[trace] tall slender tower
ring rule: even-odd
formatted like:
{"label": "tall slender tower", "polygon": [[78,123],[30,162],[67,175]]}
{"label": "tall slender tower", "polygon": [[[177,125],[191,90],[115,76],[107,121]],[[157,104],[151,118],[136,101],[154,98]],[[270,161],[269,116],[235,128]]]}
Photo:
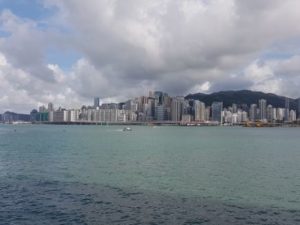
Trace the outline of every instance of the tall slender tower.
{"label": "tall slender tower", "polygon": [[94,100],[94,108],[96,108],[100,106],[100,98],[99,97],[95,97]]}
{"label": "tall slender tower", "polygon": [[286,97],[285,100],[285,112],[284,116],[285,114],[284,119],[285,121],[289,121],[289,113],[290,107],[289,98]]}
{"label": "tall slender tower", "polygon": [[181,119],[183,112],[184,97],[176,97],[172,99],[171,108],[171,117],[172,121],[181,121]]}
{"label": "tall slender tower", "polygon": [[195,100],[194,103],[194,111],[195,121],[205,121],[205,103],[201,102],[202,101]]}
{"label": "tall slender tower", "polygon": [[267,118],[267,111],[266,113],[267,109],[267,101],[265,99],[261,99],[259,100],[259,104],[260,118],[258,119],[262,120],[266,120]]}
{"label": "tall slender tower", "polygon": [[297,100],[297,111],[298,115],[297,113],[298,118],[300,118],[300,98],[298,99]]}
{"label": "tall slender tower", "polygon": [[255,104],[251,104],[249,112],[249,116],[251,121],[255,121],[257,118],[257,105]]}
{"label": "tall slender tower", "polygon": [[48,112],[54,111],[54,108],[53,103],[49,102],[51,103],[48,103]]}

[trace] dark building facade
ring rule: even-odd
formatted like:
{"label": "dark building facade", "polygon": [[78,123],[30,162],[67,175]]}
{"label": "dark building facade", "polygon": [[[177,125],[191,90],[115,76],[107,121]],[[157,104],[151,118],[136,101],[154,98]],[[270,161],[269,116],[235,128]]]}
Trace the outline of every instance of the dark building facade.
{"label": "dark building facade", "polygon": [[99,97],[95,97],[94,100],[94,108],[100,107],[100,98]]}
{"label": "dark building facade", "polygon": [[12,112],[11,112],[8,111],[3,114],[2,115],[2,121],[5,123],[9,123],[17,121],[21,121],[28,122],[30,121],[30,115],[26,114],[20,114]]}
{"label": "dark building facade", "polygon": [[289,117],[290,103],[289,98],[285,98],[285,110],[284,119],[285,121],[289,121]]}
{"label": "dark building facade", "polygon": [[297,117],[300,118],[300,98],[298,99],[297,100]]}
{"label": "dark building facade", "polygon": [[215,121],[220,123],[224,122],[222,120],[223,102],[213,102],[211,107],[212,113],[212,121]]}

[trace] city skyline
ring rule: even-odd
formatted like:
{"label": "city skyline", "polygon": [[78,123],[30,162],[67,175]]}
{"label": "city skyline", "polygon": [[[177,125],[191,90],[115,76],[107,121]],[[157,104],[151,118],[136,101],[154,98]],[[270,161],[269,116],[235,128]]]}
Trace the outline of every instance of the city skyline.
{"label": "city skyline", "polygon": [[[67,108],[65,104],[59,105],[57,109],[59,108],[66,109],[66,108],[70,109],[74,109],[84,107],[99,107],[103,104],[123,104],[128,101],[133,100],[140,97],[149,97],[149,93],[153,93],[158,92],[169,94],[163,91],[147,91],[147,95],[132,96],[134,97],[126,99],[123,101],[110,101],[106,99],[105,102],[104,100],[97,96],[91,97],[88,102],[84,102],[68,107]],[[176,98],[178,97],[183,98],[187,100],[191,100],[194,98],[189,96],[194,95],[201,94],[203,94],[207,96],[211,95],[225,93],[229,92],[228,93],[232,92],[237,94],[240,92],[248,92],[254,94],[258,93],[260,94],[276,96],[278,98],[282,98],[290,100],[296,101],[296,110],[300,111],[300,97],[295,99],[284,96],[277,95],[273,93],[266,93],[257,91],[245,90],[223,90],[218,92],[210,93],[191,93],[185,96],[183,95],[176,95],[172,96],[172,98]],[[30,111],[34,109],[39,109],[40,107],[44,107],[47,109],[51,108],[50,112],[51,111],[54,110],[54,104],[58,104],[54,102],[49,102],[47,103],[42,103],[33,108],[32,108],[28,111]],[[17,111],[16,111],[8,109],[4,110],[0,108],[0,114],[6,112],[13,112],[26,114],[29,112],[25,110]],[[244,102],[237,104],[237,102],[232,102],[232,104],[237,105],[235,106],[245,104]],[[286,108],[287,101],[281,104],[283,108]],[[267,112],[263,112],[264,116],[261,117],[266,117]],[[248,107],[251,107],[251,105],[256,103],[251,102]],[[266,101],[263,97],[259,99],[265,101]],[[257,105],[261,104],[260,103],[258,99]],[[238,102],[240,102],[240,99],[238,99]],[[288,108],[289,106],[289,100],[288,102]],[[266,102],[263,104],[267,104]]]}
{"label": "city skyline", "polygon": [[294,98],[300,97],[300,60],[299,43],[300,31],[298,24],[300,17],[298,10],[300,4],[298,0],[276,1],[255,0],[251,1],[225,0],[214,0],[210,1],[196,0],[171,1],[167,0],[141,1],[111,1],[97,0],[81,1],[77,0],[69,1],[48,0],[20,1],[0,0],[0,110],[28,111],[38,105],[54,102],[67,108],[81,104],[87,104],[92,96],[98,96],[105,101],[122,101],[140,94],[146,94],[145,90],[163,90],[173,95],[186,95],[190,93],[210,93],[223,90],[235,90],[246,89],[274,93]]}
{"label": "city skyline", "polygon": [[[269,102],[269,96],[275,97],[271,94],[265,94],[266,99],[262,97],[249,103],[241,101],[243,97],[241,92],[237,92],[242,98],[232,102],[228,105],[227,99],[218,97],[209,103],[191,95],[187,96],[171,96],[167,93],[162,91],[149,91],[148,96],[137,96],[124,102],[108,103],[101,103],[100,97],[94,97],[93,104],[87,105],[83,105],[78,108],[64,108],[60,105],[56,106],[50,101],[47,106],[43,105],[38,108],[38,110],[34,109],[30,112],[30,115],[7,112],[0,116],[0,120],[4,123],[24,122],[41,123],[54,123],[75,124],[86,123],[90,124],[107,123],[136,123],[140,124],[147,123],[153,123],[179,125],[186,125],[190,124],[199,125],[220,125],[224,124],[241,125],[246,125],[250,122],[257,123],[259,127],[261,123],[271,125],[289,123],[296,123],[300,118],[300,99],[297,99],[291,107],[291,99],[286,97],[275,96],[282,101],[279,105],[274,99]],[[247,91],[249,99],[254,99],[248,94],[263,94],[263,93]],[[269,104],[273,102],[275,105]]]}

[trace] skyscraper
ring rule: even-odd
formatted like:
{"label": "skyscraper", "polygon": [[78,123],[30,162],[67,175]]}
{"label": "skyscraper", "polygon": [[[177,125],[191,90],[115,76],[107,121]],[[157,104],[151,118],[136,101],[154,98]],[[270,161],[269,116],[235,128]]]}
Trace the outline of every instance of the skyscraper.
{"label": "skyscraper", "polygon": [[272,105],[268,105],[267,108],[267,120],[270,122],[272,122],[274,118],[273,115],[273,106]]}
{"label": "skyscraper", "polygon": [[184,97],[176,97],[172,99],[171,108],[171,117],[172,121],[181,121],[182,113],[183,113],[183,109]]}
{"label": "skyscraper", "polygon": [[95,97],[94,100],[94,108],[100,107],[100,98],[99,97]]}
{"label": "skyscraper", "polygon": [[195,100],[194,103],[194,111],[195,121],[205,121],[205,103],[201,102],[202,101]]}
{"label": "skyscraper", "polygon": [[167,108],[163,105],[157,105],[155,108],[155,120],[159,121],[163,121],[168,119],[167,114]]}
{"label": "skyscraper", "polygon": [[223,121],[222,118],[223,102],[213,102],[211,108],[212,106],[212,121],[216,121],[220,123],[221,125]]}
{"label": "skyscraper", "polygon": [[237,113],[237,104],[232,104],[232,113]]}
{"label": "skyscraper", "polygon": [[54,111],[53,103],[49,102],[51,103],[48,103],[48,112]]}
{"label": "skyscraper", "polygon": [[266,120],[267,118],[267,101],[264,99],[260,99],[259,102],[259,116],[260,114],[259,119],[262,120]]}
{"label": "skyscraper", "polygon": [[211,112],[211,107],[209,106],[205,108],[205,121],[209,121],[210,120]]}
{"label": "skyscraper", "polygon": [[155,102],[155,106],[160,105],[164,104],[163,103],[163,95],[164,93],[160,91],[155,91],[154,94]]}
{"label": "skyscraper", "polygon": [[251,104],[249,112],[249,116],[250,118],[249,119],[254,122],[257,118],[257,105],[255,104]]}
{"label": "skyscraper", "polygon": [[294,110],[290,110],[289,117],[289,121],[292,122],[296,121],[296,111]]}
{"label": "skyscraper", "polygon": [[300,117],[300,98],[298,99],[297,100],[297,113],[299,119]]}
{"label": "skyscraper", "polygon": [[289,121],[289,113],[290,109],[289,102],[289,98],[286,97],[285,100],[285,110],[284,119],[285,121]]}

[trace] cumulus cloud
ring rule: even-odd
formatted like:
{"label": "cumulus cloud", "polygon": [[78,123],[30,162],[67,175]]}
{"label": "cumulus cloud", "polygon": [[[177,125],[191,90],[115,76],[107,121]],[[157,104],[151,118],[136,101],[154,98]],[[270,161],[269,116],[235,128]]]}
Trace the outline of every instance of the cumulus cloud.
{"label": "cumulus cloud", "polygon": [[43,56],[44,52],[47,47],[47,36],[44,32],[40,31],[37,27],[37,23],[29,20],[23,21],[9,11],[4,10],[1,15],[0,19],[1,23],[3,29],[10,34],[10,36],[1,40],[1,52],[6,55],[7,60],[17,68],[21,68],[27,71],[32,75],[37,77],[37,79],[43,79],[47,81],[53,81],[53,77],[50,70],[43,64]]}
{"label": "cumulus cloud", "polygon": [[259,90],[264,90],[265,92],[276,93],[291,97],[299,97],[300,83],[300,68],[299,66],[300,60],[299,56],[294,56],[294,57],[282,60],[277,59],[275,60],[257,61],[254,62],[245,69],[244,73],[245,77],[252,81],[251,89],[261,91]]}
{"label": "cumulus cloud", "polygon": [[[299,89],[300,55],[294,52],[284,58],[272,58],[272,52],[265,59],[263,53],[271,51],[276,45],[284,46],[289,43],[288,49],[299,47],[297,43],[291,48],[291,40],[299,39],[300,31],[298,24],[300,16],[297,10],[300,6],[299,0],[278,1],[250,0],[156,0],[150,1],[124,0],[91,0],[87,1],[75,0],[60,1],[56,0],[44,0],[44,6],[57,9],[53,15],[42,22],[45,26],[40,26],[41,22],[22,18],[7,10],[2,11],[0,19],[1,29],[11,34],[0,39],[0,50],[10,69],[0,66],[3,91],[10,89],[17,94],[21,91],[26,93],[30,107],[50,100],[68,106],[64,101],[77,105],[91,101],[92,96],[99,96],[103,99],[113,100],[122,100],[146,93],[150,90],[164,90],[173,95],[182,95],[193,92],[208,92],[229,89],[250,89],[285,94],[291,97],[300,97]],[[51,47],[61,50],[70,49],[79,53],[81,57],[69,69],[63,69],[61,65],[47,61],[47,51]],[[12,108],[16,100],[11,93],[0,101],[1,108]],[[4,101],[11,102],[4,105]]]}

